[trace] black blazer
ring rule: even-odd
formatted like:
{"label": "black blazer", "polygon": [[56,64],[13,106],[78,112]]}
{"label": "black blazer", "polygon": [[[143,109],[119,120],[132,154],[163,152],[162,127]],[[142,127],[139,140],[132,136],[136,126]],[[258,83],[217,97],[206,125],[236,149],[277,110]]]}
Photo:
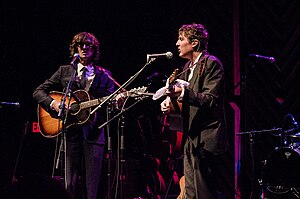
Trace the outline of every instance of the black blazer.
{"label": "black blazer", "polygon": [[[33,98],[36,99],[39,104],[48,112],[53,98],[47,94],[51,91],[59,91],[63,92],[64,88],[66,88],[70,79],[72,73],[74,69],[72,65],[62,65],[52,76],[43,83],[36,88],[33,93]],[[88,92],[91,97],[95,98],[99,98],[110,95],[114,90],[114,82],[104,73],[102,68],[97,66],[94,68],[95,76],[91,86]],[[101,135],[103,131],[98,129],[98,128],[102,123],[105,117],[103,107],[100,111],[99,109],[95,114],[94,120],[83,128],[84,137],[92,142],[100,144],[104,144],[105,142],[104,135]],[[80,84],[74,80],[70,88],[73,92],[81,89]],[[110,75],[110,71],[104,71]]]}
{"label": "black blazer", "polygon": [[[183,99],[183,128],[186,135],[190,137],[195,147],[202,147],[206,150],[215,154],[219,154],[225,152],[228,146],[228,142],[226,134],[226,126],[224,104],[224,97],[225,93],[224,82],[224,70],[220,61],[214,56],[204,53],[195,67],[189,87],[185,91]],[[188,72],[182,74],[181,78],[187,81],[188,77]],[[201,66],[204,66],[204,71],[202,75],[200,75],[200,70]],[[184,69],[190,66],[190,61],[185,64]]]}

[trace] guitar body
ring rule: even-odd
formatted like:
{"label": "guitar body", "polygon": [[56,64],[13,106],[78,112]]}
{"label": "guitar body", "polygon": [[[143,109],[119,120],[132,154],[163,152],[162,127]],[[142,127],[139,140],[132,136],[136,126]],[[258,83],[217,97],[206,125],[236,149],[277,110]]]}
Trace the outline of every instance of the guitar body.
{"label": "guitar body", "polygon": [[[90,101],[90,97],[88,93],[84,90],[79,90],[74,92],[74,96],[72,96],[70,100],[68,96],[66,99],[66,107],[69,111],[66,122],[66,129],[73,125],[82,124],[88,121],[90,117],[91,107],[83,109],[80,103],[86,101]],[[61,119],[57,117],[57,111],[51,111],[47,112],[42,106],[38,105],[38,121],[40,129],[42,135],[49,138],[54,137],[60,134],[63,128]],[[57,101],[61,101],[65,95],[60,92],[52,91],[49,95]]]}
{"label": "guitar body", "polygon": [[178,199],[184,199],[186,197],[185,194],[185,176],[182,176],[179,181],[180,189],[180,193],[177,198]]}

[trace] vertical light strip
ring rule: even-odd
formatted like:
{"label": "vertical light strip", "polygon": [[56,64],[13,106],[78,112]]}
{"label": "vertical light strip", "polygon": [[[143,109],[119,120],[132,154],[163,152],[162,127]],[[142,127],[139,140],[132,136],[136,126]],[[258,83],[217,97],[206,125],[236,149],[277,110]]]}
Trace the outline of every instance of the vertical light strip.
{"label": "vertical light strip", "polygon": [[[239,18],[240,20],[240,14],[239,9],[240,7],[239,0],[233,0],[233,42],[234,74],[234,88],[233,86],[234,92],[233,90],[234,95],[240,96],[240,58],[240,23]],[[235,135],[234,138],[234,142],[235,154],[234,152],[235,160],[235,199],[239,199],[241,198],[241,194],[240,192],[238,179],[240,172],[241,150],[241,141],[239,136]],[[235,129],[234,130],[235,134],[240,131],[240,119],[241,115],[240,110],[236,103],[232,102],[230,104],[234,111],[234,117],[235,126],[234,124]]]}
{"label": "vertical light strip", "polygon": [[240,143],[240,136],[236,135],[236,133],[240,132],[240,110],[236,103],[232,102],[229,103],[234,111],[234,131],[235,135],[234,137],[235,151],[234,155],[235,161],[235,199],[240,199],[240,190],[238,184],[238,179],[240,168],[240,156],[241,152]]}

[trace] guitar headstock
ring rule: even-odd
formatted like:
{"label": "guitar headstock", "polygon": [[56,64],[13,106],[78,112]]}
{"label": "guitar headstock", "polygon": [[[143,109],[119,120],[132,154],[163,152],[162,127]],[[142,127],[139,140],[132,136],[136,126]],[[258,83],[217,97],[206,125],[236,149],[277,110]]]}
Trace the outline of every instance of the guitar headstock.
{"label": "guitar headstock", "polygon": [[179,70],[177,67],[170,76],[169,79],[169,84],[171,84],[176,80]]}
{"label": "guitar headstock", "polygon": [[143,86],[144,87],[140,87],[132,89],[128,91],[123,92],[118,94],[115,99],[117,101],[117,105],[116,107],[119,111],[123,105],[125,101],[125,98],[130,97],[134,97],[147,96],[146,89],[147,91],[147,87]]}
{"label": "guitar headstock", "polygon": [[142,87],[134,88],[130,90],[125,92],[124,95],[127,97],[138,97],[142,95],[144,94],[142,93],[145,93],[147,89],[148,88],[144,86]]}

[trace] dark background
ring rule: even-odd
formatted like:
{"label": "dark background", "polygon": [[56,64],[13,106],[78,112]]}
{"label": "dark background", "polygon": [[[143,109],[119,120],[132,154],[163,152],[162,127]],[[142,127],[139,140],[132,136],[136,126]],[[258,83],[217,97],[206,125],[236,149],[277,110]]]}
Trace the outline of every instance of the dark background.
{"label": "dark background", "polygon": [[[110,70],[117,81],[122,84],[144,66],[147,54],[171,51],[175,55],[171,60],[159,59],[145,68],[142,73],[128,88],[150,85],[146,78],[155,72],[160,74],[149,87],[154,91],[162,86],[174,69],[183,65],[186,61],[179,58],[175,44],[177,40],[177,30],[183,24],[195,22],[204,24],[210,33],[209,52],[219,58],[223,63],[226,73],[226,105],[231,147],[234,150],[234,134],[243,131],[269,129],[282,126],[283,117],[289,112],[299,121],[300,108],[299,103],[299,62],[299,6],[299,0],[268,0],[261,2],[260,0],[230,1],[215,0],[211,1],[148,1],[144,0],[120,1],[35,1],[17,2],[1,0],[0,13],[0,68],[0,101],[20,102],[21,108],[3,106],[0,110],[0,117],[1,175],[1,189],[11,182],[14,171],[17,177],[26,173],[36,172],[51,175],[54,141],[32,132],[32,122],[36,122],[36,103],[32,98],[32,92],[38,85],[55,72],[59,65],[70,63],[68,44],[76,33],[86,31],[94,33],[100,41],[101,56],[99,64]],[[241,149],[239,163],[237,192],[245,199],[261,193],[261,188],[257,183],[261,176],[261,161],[266,159],[276,146],[280,146],[280,137],[267,134],[259,134],[255,136],[254,155],[255,163],[254,186],[251,182],[251,156],[248,136],[241,136],[240,145],[235,147]],[[155,102],[147,100],[139,105],[128,114],[126,133],[133,143],[139,142],[134,133],[140,130],[136,125],[137,118],[149,116],[154,127],[148,144],[159,151],[159,146],[155,141],[160,142],[159,121],[159,101]],[[235,103],[240,108],[240,128],[234,128],[234,112],[228,103]],[[276,57],[276,63],[271,63],[265,60],[248,57],[250,53]],[[137,150],[143,150],[140,145]]]}

